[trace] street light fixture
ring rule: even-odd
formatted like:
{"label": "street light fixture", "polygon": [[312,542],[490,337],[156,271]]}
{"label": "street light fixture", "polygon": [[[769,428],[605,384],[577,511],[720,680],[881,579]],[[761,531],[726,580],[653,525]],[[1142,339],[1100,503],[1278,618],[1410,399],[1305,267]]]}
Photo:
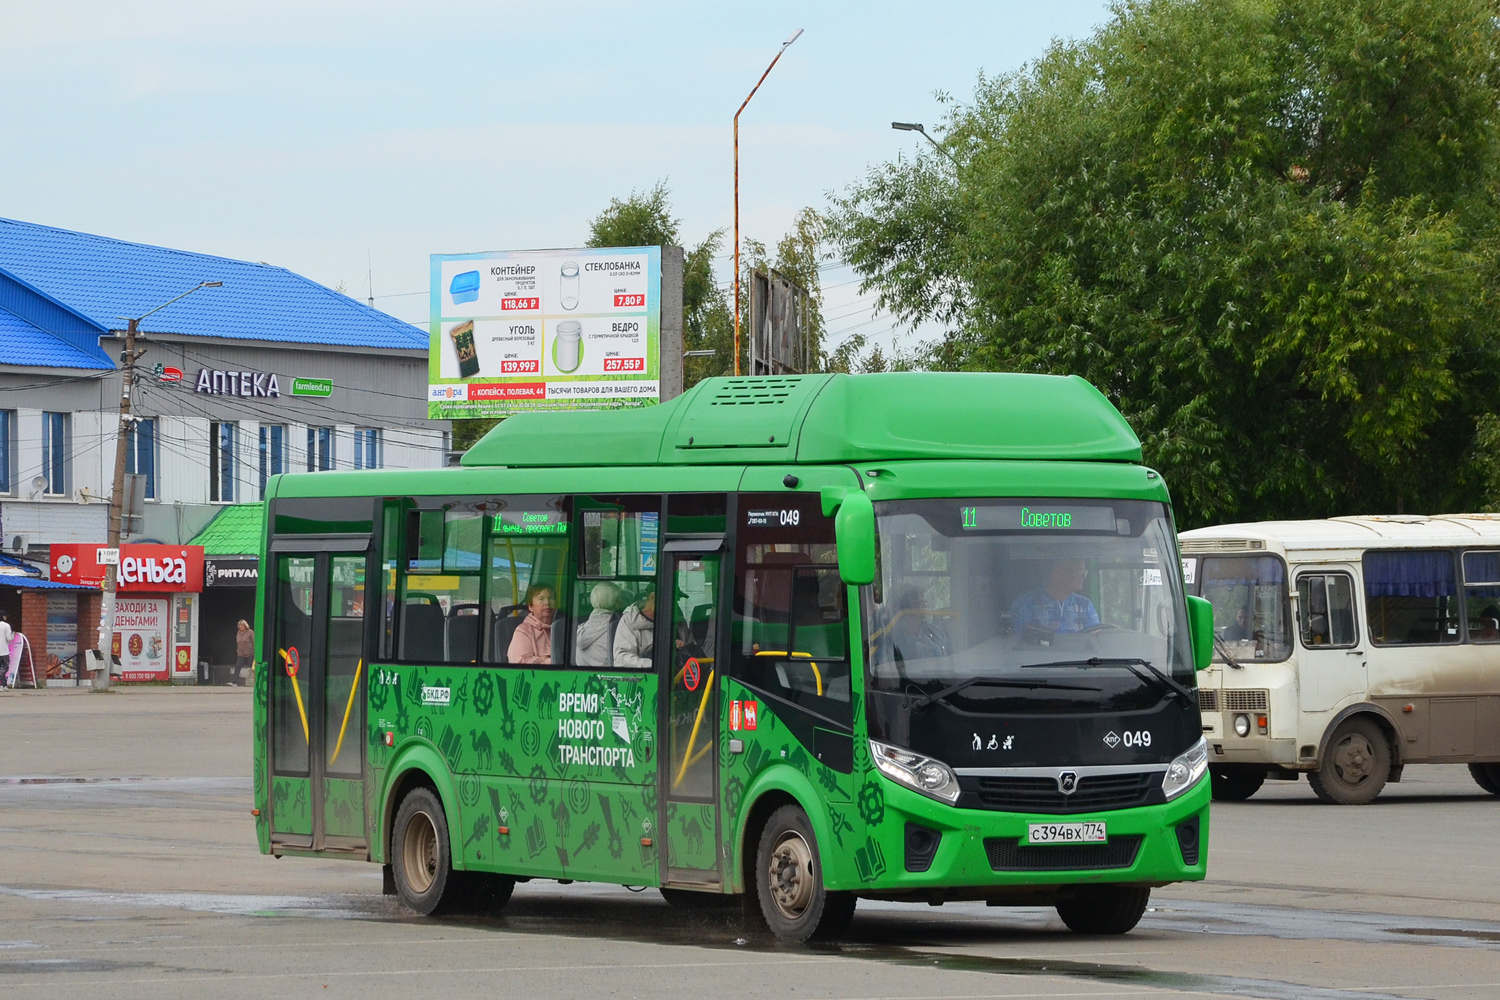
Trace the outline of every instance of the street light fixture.
{"label": "street light fixture", "polygon": [[[139,321],[201,289],[222,287],[222,281],[204,281],[135,318],[115,317],[127,320],[125,347],[120,355],[122,372],[122,392],[113,481],[107,529],[107,547],[118,550],[122,529],[122,513],[127,448],[131,423],[131,393],[135,363],[144,351],[135,349]],[[98,647],[103,657],[103,669],[97,672],[92,683],[96,690],[109,690],[112,661],[112,637],[116,603],[118,562],[106,566],[98,638]]]}
{"label": "street light fixture", "polygon": [[892,122],[891,126],[894,130],[919,132],[925,138],[945,157],[957,166],[957,161],[949,151],[926,131],[924,125],[920,123]]}
{"label": "street light fixture", "polygon": [[782,44],[780,49],[738,110],[734,117],[734,282],[734,372],[737,377],[740,373],[740,252],[739,211],[738,125],[739,117],[786,49],[800,37],[804,29],[798,28]]}

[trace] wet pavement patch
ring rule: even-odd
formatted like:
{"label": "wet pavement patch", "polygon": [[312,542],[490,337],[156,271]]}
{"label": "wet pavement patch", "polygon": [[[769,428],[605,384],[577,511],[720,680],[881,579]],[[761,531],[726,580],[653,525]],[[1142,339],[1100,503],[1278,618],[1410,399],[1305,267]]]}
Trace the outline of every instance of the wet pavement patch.
{"label": "wet pavement patch", "polygon": [[0,960],[0,974],[43,974],[65,972],[110,972],[126,969],[150,967],[153,963],[145,962],[132,962],[90,958],[85,959],[63,958],[35,958],[37,959]]}

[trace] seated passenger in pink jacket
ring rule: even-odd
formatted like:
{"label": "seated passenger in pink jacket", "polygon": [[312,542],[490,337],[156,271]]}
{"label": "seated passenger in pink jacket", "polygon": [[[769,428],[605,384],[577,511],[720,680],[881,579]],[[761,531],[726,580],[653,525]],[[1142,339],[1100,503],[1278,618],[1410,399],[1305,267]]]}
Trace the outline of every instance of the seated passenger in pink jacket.
{"label": "seated passenger in pink jacket", "polygon": [[553,589],[545,584],[533,584],[526,592],[525,600],[529,612],[517,628],[509,644],[507,656],[510,664],[548,664],[552,662],[550,646],[551,626],[555,612],[555,595]]}

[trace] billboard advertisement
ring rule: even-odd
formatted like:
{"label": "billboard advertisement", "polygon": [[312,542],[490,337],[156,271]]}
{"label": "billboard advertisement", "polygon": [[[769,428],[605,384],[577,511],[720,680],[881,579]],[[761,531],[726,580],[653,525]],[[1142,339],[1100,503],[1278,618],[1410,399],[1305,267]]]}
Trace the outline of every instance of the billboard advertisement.
{"label": "billboard advertisement", "polygon": [[122,597],[117,599],[113,625],[112,654],[120,660],[123,681],[167,680],[169,676],[168,653],[168,610],[171,603],[169,598]]}
{"label": "billboard advertisement", "polygon": [[431,256],[429,418],[442,419],[501,416],[528,411],[615,408],[652,404],[661,400],[661,249],[656,247],[494,252]]}
{"label": "billboard advertisement", "polygon": [[[199,592],[203,589],[204,569],[204,551],[201,546],[128,543],[119,546],[117,590],[121,592]],[[96,543],[55,543],[50,546],[51,581],[97,587],[102,585],[106,570],[99,557],[110,550]]]}

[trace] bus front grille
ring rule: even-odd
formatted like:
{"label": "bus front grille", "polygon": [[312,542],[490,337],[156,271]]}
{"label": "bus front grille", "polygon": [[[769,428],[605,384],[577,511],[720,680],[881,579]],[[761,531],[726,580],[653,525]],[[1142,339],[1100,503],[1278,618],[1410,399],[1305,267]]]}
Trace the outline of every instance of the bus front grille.
{"label": "bus front grille", "polygon": [[1113,837],[1105,844],[1027,845],[1015,838],[986,838],[983,844],[993,871],[1091,871],[1130,868],[1134,863],[1144,839],[1140,834]]}
{"label": "bus front grille", "polygon": [[1223,710],[1227,712],[1263,712],[1267,710],[1268,702],[1268,690],[1223,690]]}
{"label": "bus front grille", "polygon": [[1215,712],[1219,710],[1219,691],[1215,689],[1206,689],[1198,688],[1197,693],[1198,705],[1201,712]]}
{"label": "bus front grille", "polygon": [[962,807],[1033,813],[1065,814],[1128,808],[1144,805],[1161,786],[1162,773],[1158,770],[1117,774],[1083,775],[1078,780],[1076,790],[1069,794],[1060,792],[1056,778],[1051,776],[1004,776],[960,777],[965,794],[958,804]]}

